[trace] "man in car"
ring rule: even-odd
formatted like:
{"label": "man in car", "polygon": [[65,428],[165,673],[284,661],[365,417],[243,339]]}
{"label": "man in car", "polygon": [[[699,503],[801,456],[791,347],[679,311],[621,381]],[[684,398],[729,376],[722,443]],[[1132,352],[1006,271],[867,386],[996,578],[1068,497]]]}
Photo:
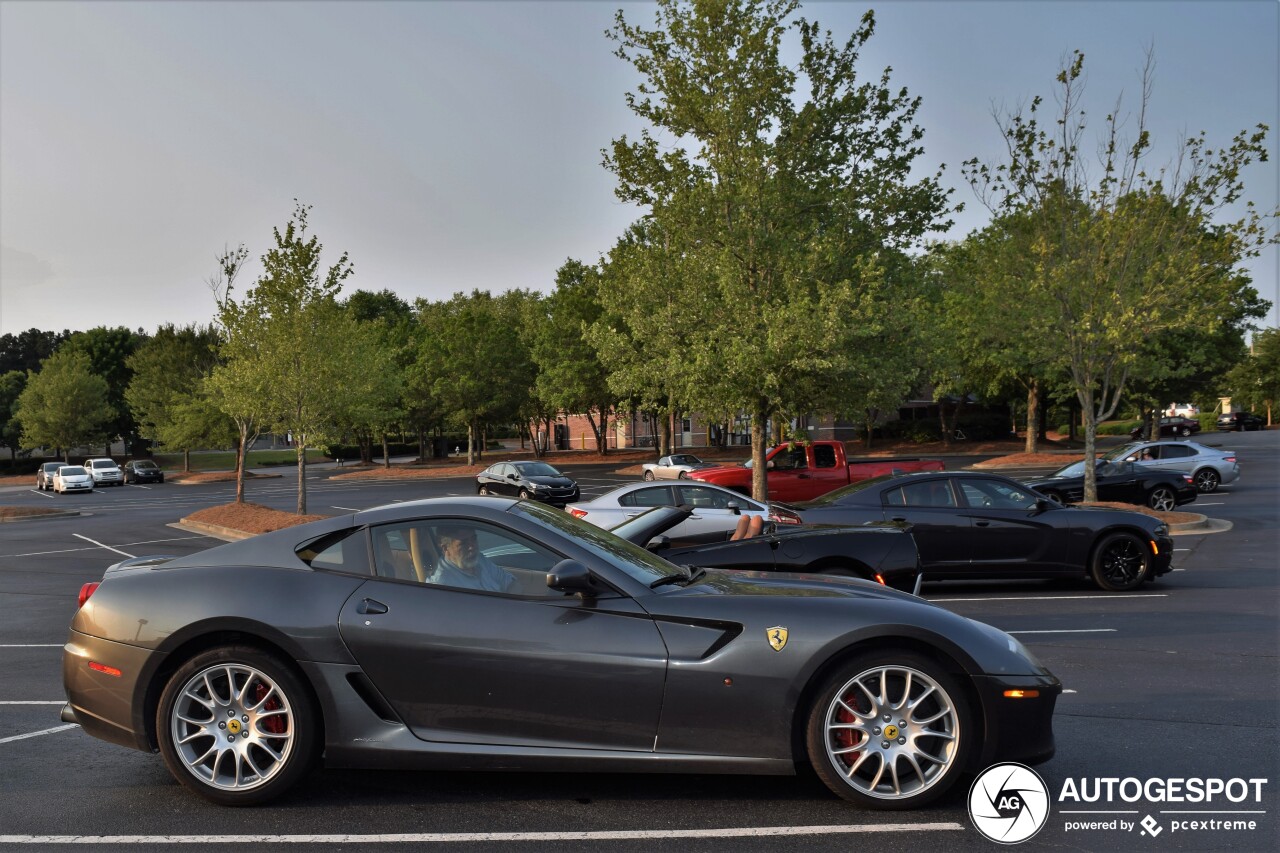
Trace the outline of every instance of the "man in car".
{"label": "man in car", "polygon": [[478,550],[476,531],[472,527],[461,525],[441,525],[436,530],[438,550],[441,555],[431,581],[446,586],[498,592],[508,592],[514,583],[514,578]]}

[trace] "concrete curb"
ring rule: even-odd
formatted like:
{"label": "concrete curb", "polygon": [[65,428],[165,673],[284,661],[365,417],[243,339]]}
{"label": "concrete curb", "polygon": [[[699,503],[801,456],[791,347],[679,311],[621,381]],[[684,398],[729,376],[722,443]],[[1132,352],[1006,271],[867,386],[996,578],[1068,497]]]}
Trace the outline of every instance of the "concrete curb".
{"label": "concrete curb", "polygon": [[196,533],[227,542],[241,541],[256,535],[224,526],[183,519],[178,522],[166,524],[166,526],[187,532]]}
{"label": "concrete curb", "polygon": [[75,517],[93,514],[76,511],[64,511],[47,514],[31,515],[0,518],[0,523],[12,523],[32,521],[52,520]]}
{"label": "concrete curb", "polygon": [[1169,525],[1170,535],[1197,535],[1227,532],[1233,528],[1233,523],[1225,520],[1209,518],[1198,514],[1197,520]]}

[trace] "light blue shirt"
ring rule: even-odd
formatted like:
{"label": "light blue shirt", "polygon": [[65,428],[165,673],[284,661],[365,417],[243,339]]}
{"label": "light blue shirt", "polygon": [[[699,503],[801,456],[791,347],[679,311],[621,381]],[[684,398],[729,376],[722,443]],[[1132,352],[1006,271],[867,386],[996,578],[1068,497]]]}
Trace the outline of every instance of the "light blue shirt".
{"label": "light blue shirt", "polygon": [[509,591],[515,579],[508,573],[497,566],[483,554],[477,554],[475,572],[468,572],[454,564],[442,556],[439,560],[436,570],[431,579],[435,583],[445,586],[499,592]]}

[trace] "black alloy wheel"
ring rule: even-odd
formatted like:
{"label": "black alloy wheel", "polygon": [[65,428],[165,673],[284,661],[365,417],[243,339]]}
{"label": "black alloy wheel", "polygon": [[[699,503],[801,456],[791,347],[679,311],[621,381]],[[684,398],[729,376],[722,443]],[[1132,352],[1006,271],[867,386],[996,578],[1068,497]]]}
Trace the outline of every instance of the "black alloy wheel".
{"label": "black alloy wheel", "polygon": [[1092,559],[1091,574],[1098,586],[1105,590],[1119,592],[1132,590],[1140,585],[1148,573],[1149,555],[1145,542],[1133,534],[1119,531],[1108,536],[1097,546]]}
{"label": "black alloy wheel", "polygon": [[1205,494],[1214,492],[1218,487],[1220,483],[1220,477],[1215,469],[1206,468],[1198,471],[1193,475],[1193,480],[1198,492]]}

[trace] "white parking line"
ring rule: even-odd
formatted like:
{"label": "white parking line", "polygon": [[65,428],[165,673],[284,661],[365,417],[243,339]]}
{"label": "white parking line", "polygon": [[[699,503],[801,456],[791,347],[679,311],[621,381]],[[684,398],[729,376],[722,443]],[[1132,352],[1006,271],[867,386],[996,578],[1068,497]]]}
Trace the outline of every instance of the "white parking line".
{"label": "white parking line", "polygon": [[22,700],[17,701],[0,701],[0,705],[61,705],[65,704],[65,700],[53,700],[49,701],[45,700],[38,701]]}
{"label": "white parking line", "polygon": [[1206,503],[1200,502],[1196,502],[1196,506],[1213,506],[1226,505],[1222,502]]}
{"label": "white parking line", "polygon": [[42,490],[36,489],[29,490],[39,495],[48,499],[55,499],[55,495],[47,494]]}
{"label": "white parking line", "polygon": [[1168,594],[1143,594],[1116,596],[1101,594],[1093,594],[1091,595],[1063,596],[1017,596],[974,598],[957,598],[953,599],[943,598],[930,599],[935,603],[942,604],[956,602],[1018,601],[1035,600],[1067,600],[1090,599],[1109,601],[1121,601],[1139,598],[1168,597]]}
{"label": "white parking line", "polygon": [[41,648],[48,647],[59,648],[63,647],[63,644],[60,643],[56,644],[0,644],[0,648]]}
{"label": "white parking line", "polygon": [[1055,629],[1053,630],[1035,630],[1013,631],[1005,631],[1009,634],[1047,634],[1070,633],[1088,633],[1111,632],[1116,632],[1118,629]]}
{"label": "white parking line", "polygon": [[97,546],[131,558],[135,556],[134,555],[96,541],[77,533],[72,535]]}
{"label": "white parking line", "polygon": [[144,486],[140,484],[125,484],[130,485],[136,488],[142,488],[150,491],[153,487]]}
{"label": "white parking line", "polygon": [[[3,738],[0,738],[0,744],[3,744],[59,732],[80,727],[76,724],[67,724],[60,726],[35,732]],[[0,840],[4,837],[0,835]]]}
{"label": "white parking line", "polygon": [[339,506],[330,505],[330,508],[346,511],[355,512],[360,512],[361,510],[356,508],[352,508]]}
{"label": "white parking line", "polygon": [[964,831],[964,826],[955,822],[933,823],[897,823],[854,825],[835,825],[652,830],[454,833],[424,833],[347,835],[273,835],[59,836],[0,835],[0,844],[149,844],[162,845],[185,844],[224,844],[245,843],[259,845],[278,843],[326,844],[397,843],[555,842],[669,839],[744,838],[915,832]]}

